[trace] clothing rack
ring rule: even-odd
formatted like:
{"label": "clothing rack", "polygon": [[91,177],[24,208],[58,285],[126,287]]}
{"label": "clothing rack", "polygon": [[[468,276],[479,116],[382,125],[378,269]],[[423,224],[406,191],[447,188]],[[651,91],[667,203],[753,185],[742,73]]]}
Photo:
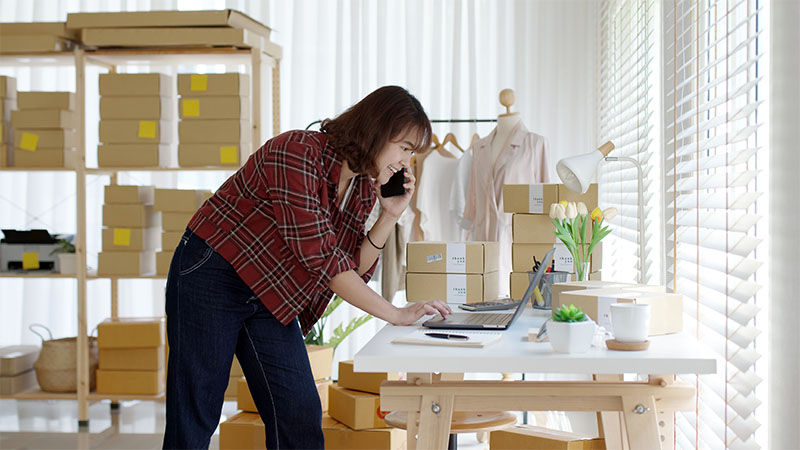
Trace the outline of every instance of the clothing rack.
{"label": "clothing rack", "polygon": [[[431,123],[490,123],[497,122],[497,118],[493,119],[438,119],[430,120]],[[316,120],[307,125],[306,130],[310,129],[313,125],[321,123],[324,120]]]}

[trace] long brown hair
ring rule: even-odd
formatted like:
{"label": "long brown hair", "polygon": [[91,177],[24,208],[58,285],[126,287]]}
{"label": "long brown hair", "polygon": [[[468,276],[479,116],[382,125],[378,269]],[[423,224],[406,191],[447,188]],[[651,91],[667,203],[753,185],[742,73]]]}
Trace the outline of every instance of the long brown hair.
{"label": "long brown hair", "polygon": [[356,173],[366,173],[374,171],[377,156],[387,143],[407,130],[417,130],[416,150],[425,149],[430,145],[432,131],[430,122],[420,102],[404,88],[397,86],[385,86],[376,90],[335,118],[322,121],[321,131],[327,134],[331,146],[346,160],[350,170]]}

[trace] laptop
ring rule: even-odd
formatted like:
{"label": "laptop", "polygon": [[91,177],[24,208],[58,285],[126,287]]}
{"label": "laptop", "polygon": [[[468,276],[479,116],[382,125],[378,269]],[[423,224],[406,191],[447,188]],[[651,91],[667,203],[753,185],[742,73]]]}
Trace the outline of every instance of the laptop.
{"label": "laptop", "polygon": [[506,330],[513,322],[524,310],[534,290],[539,284],[552,261],[555,249],[553,248],[547,252],[543,260],[528,287],[522,299],[514,313],[501,314],[493,313],[454,313],[449,315],[445,318],[433,319],[427,321],[422,324],[425,327],[439,329],[463,329],[486,330]]}

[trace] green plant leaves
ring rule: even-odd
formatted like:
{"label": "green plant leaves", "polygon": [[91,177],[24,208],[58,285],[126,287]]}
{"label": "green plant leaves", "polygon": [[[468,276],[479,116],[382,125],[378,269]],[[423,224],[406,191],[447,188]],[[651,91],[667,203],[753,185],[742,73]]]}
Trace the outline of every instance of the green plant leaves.
{"label": "green plant leaves", "polygon": [[333,331],[332,336],[327,342],[324,342],[323,331],[328,318],[336,308],[340,306],[344,299],[337,295],[335,295],[328,305],[318,321],[304,339],[305,345],[323,345],[333,347],[334,351],[342,341],[358,328],[373,318],[371,315],[363,315],[353,319],[345,326],[343,323],[338,325]]}
{"label": "green plant leaves", "polygon": [[552,320],[556,322],[580,322],[588,320],[588,317],[582,312],[580,308],[575,306],[573,303],[569,305],[563,305],[558,309],[553,311]]}

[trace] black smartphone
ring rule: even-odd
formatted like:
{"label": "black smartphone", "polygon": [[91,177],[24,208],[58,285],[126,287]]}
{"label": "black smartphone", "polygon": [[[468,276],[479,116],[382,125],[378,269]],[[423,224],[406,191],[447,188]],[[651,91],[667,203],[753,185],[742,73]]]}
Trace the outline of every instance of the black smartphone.
{"label": "black smartphone", "polygon": [[406,183],[405,168],[402,169],[394,173],[387,182],[380,186],[381,196],[385,198],[394,196],[403,195],[407,192],[403,185]]}

